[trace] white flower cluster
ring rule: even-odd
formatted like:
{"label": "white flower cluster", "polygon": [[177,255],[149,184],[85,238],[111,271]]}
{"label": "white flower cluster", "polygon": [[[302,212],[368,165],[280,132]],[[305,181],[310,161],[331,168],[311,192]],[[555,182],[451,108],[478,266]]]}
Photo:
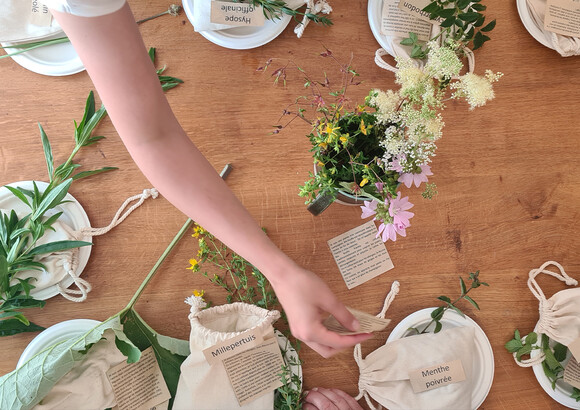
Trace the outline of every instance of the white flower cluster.
{"label": "white flower cluster", "polygon": [[451,88],[457,90],[451,97],[456,99],[464,97],[467,101],[471,109],[485,105],[487,101],[493,99],[495,95],[493,90],[492,83],[497,81],[504,75],[501,73],[494,73],[490,70],[486,70],[486,75],[483,77],[472,73],[468,73],[464,75],[456,82],[450,85]]}
{"label": "white flower cluster", "polygon": [[391,90],[385,92],[377,89],[373,89],[370,94],[369,105],[375,108],[377,112],[377,123],[386,124],[393,121],[397,109],[400,103],[400,99],[399,95]]}
{"label": "white flower cluster", "polygon": [[455,48],[453,44],[444,47],[440,47],[436,42],[433,41],[428,43],[429,52],[428,53],[427,62],[425,66],[425,71],[429,76],[439,80],[450,79],[459,75],[463,65],[456,53]]}

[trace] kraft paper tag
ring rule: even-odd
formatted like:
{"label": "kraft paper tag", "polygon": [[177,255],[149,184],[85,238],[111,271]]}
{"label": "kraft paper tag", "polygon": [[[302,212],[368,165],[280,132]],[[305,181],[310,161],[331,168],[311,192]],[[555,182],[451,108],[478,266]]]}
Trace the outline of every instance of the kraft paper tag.
{"label": "kraft paper tag", "polygon": [[388,36],[401,37],[405,38],[409,36],[409,32],[413,32],[417,34],[419,40],[426,41],[430,39],[432,24],[421,19],[414,15],[410,15],[406,9],[399,8],[401,4],[405,4],[405,0],[383,0],[381,23],[381,34]]}
{"label": "kraft paper tag", "polygon": [[440,24],[445,20],[440,17],[433,19],[430,18],[430,13],[422,11],[424,8],[430,4],[433,0],[401,0],[398,7],[402,10],[411,15],[416,17],[421,20],[431,23],[436,24]]}
{"label": "kraft paper tag", "polygon": [[577,339],[568,345],[568,349],[569,349],[571,353],[574,357],[575,359],[580,361],[580,338]]}
{"label": "kraft paper tag", "polygon": [[562,35],[573,37],[580,37],[580,2],[577,0],[547,0],[545,17],[544,22],[544,29]]}
{"label": "kraft paper tag", "polygon": [[453,360],[453,361],[425,368],[412,371],[409,374],[410,380],[414,393],[420,393],[424,391],[431,390],[451,384],[460,382],[465,380],[466,378],[461,360]]}
{"label": "kraft paper tag", "polygon": [[377,229],[373,220],[364,224],[347,232],[329,240],[327,243],[342,275],[348,289],[351,289],[395,267],[394,266],[384,244],[381,239],[376,237]]}
{"label": "kraft paper tag", "polygon": [[254,330],[248,330],[235,337],[228,339],[202,351],[208,363],[212,365],[254,347],[263,341],[263,337]]}
{"label": "kraft paper tag", "polygon": [[211,1],[211,10],[210,19],[211,23],[235,26],[263,26],[265,22],[265,17],[263,13],[262,7],[257,7],[247,3],[242,3],[223,1]]}
{"label": "kraft paper tag", "polygon": [[161,372],[152,347],[149,347],[141,353],[141,357],[138,362],[129,364],[124,362],[108,370],[106,374],[113,389],[115,400],[117,404],[114,409],[125,410],[141,410],[150,409],[161,405],[170,400],[171,396]]}
{"label": "kraft paper tag", "polygon": [[275,390],[283,385],[279,376],[282,370],[284,363],[277,340],[278,339],[274,338],[265,341],[261,344],[253,348],[225,359],[223,363],[225,369],[240,407],[271,391]]}
{"label": "kraft paper tag", "polygon": [[30,10],[29,22],[32,24],[43,27],[47,27],[51,26],[52,20],[52,16],[48,9],[48,7],[39,0],[30,0],[31,5]]}
{"label": "kraft paper tag", "polygon": [[566,366],[564,370],[563,380],[574,387],[580,389],[580,364],[576,361],[574,357],[571,357]]}
{"label": "kraft paper tag", "polygon": [[347,307],[348,310],[356,317],[360,324],[360,329],[354,332],[346,328],[339,323],[334,316],[329,316],[323,323],[326,328],[339,334],[346,335],[350,335],[364,333],[370,333],[383,330],[387,327],[391,320],[387,319],[379,318],[373,315]]}

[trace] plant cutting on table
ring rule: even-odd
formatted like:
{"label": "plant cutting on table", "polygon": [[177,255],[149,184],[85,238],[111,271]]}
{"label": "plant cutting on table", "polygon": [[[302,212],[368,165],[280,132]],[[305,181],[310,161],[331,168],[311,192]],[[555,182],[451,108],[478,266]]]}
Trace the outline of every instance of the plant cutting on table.
{"label": "plant cutting on table", "polygon": [[[291,62],[273,72],[275,82],[286,81],[288,69],[295,68],[299,71],[310,94],[297,98],[294,104],[283,111],[282,117],[293,117],[283,125],[276,125],[274,133],[278,133],[297,117],[313,126],[309,137],[316,173],[310,173],[310,178],[300,189],[300,196],[306,197],[311,211],[317,215],[343,192],[362,203],[362,218],[373,217],[380,222],[378,234],[384,242],[404,236],[414,214],[408,210],[414,206],[400,189],[402,184],[409,188],[426,183],[423,197],[430,198],[437,193],[435,184],[428,183],[428,177],[432,175],[430,164],[435,154],[437,140],[441,137],[444,124],[441,113],[451,99],[464,99],[471,109],[482,106],[495,97],[492,84],[503,75],[487,70],[483,76],[472,73],[460,74],[464,66],[461,58],[468,52],[467,46],[476,37],[474,26],[483,20],[477,11],[477,21],[467,22],[464,12],[456,7],[444,12],[453,23],[430,41],[421,45],[413,33],[403,42],[413,46],[415,57],[424,59],[421,69],[414,59],[397,58],[395,81],[400,87],[397,91],[372,89],[362,104],[352,107],[347,95],[348,88],[359,84],[358,75],[350,63],[341,63],[328,48],[320,56],[335,61],[341,74],[341,81],[334,85],[326,74],[319,81]],[[317,118],[308,119],[306,112],[313,109]],[[481,30],[490,31],[496,23],[491,23]],[[269,61],[257,71],[264,71],[273,61]],[[478,35],[476,45],[484,44]]]}

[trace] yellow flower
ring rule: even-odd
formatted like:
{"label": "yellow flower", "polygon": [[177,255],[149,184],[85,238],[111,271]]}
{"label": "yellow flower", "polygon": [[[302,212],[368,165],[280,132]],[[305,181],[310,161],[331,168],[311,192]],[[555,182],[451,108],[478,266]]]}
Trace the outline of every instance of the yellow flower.
{"label": "yellow flower", "polygon": [[318,161],[318,165],[322,167],[325,165],[324,162],[323,162],[319,160]]}
{"label": "yellow flower", "polygon": [[364,179],[360,182],[360,187],[362,187],[368,183],[370,181],[366,178],[362,178]]}
{"label": "yellow flower", "polygon": [[331,124],[326,124],[326,127],[324,131],[326,134],[331,135],[335,133],[335,131],[340,130],[340,127],[335,127]]}
{"label": "yellow flower", "polygon": [[204,290],[199,291],[196,289],[194,289],[193,294],[194,296],[199,297],[203,297],[205,292],[204,291]]}
{"label": "yellow flower", "polygon": [[365,126],[364,121],[365,120],[361,119],[360,130],[364,135],[367,135],[368,131],[373,127],[371,126]]}
{"label": "yellow flower", "polygon": [[347,136],[343,135],[340,137],[340,141],[344,143],[343,144],[347,142],[348,141]]}
{"label": "yellow flower", "polygon": [[192,235],[192,236],[198,238],[200,234],[202,235],[208,232],[203,228],[200,226],[196,224],[194,228],[194,232]]}
{"label": "yellow flower", "polygon": [[190,259],[189,262],[191,266],[188,268],[186,268],[193,271],[197,271],[195,270],[199,269],[198,261],[195,259]]}
{"label": "yellow flower", "polygon": [[327,149],[328,145],[326,142],[322,142],[318,144],[318,145],[324,149]]}

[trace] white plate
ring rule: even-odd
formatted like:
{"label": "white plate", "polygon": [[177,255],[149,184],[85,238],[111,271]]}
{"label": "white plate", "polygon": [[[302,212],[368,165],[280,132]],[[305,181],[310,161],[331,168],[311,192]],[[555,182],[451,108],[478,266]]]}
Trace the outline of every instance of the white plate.
{"label": "white plate", "polygon": [[[469,317],[464,318],[455,312],[447,310],[441,321],[444,329],[465,326],[475,328],[475,339],[476,355],[474,355],[474,361],[473,370],[480,370],[472,384],[474,387],[472,394],[472,409],[478,409],[484,401],[488,394],[492,384],[494,375],[494,358],[492,348],[487,337],[479,325]],[[406,317],[396,326],[388,337],[387,342],[399,339],[405,336],[409,328],[425,326],[431,321],[431,312],[436,308],[427,308],[416,312]]]}
{"label": "white plate", "polygon": [[20,367],[38,353],[44,349],[55,344],[76,336],[80,336],[97,326],[100,322],[96,320],[86,319],[75,319],[58,323],[46,329],[37,335],[28,345],[23,352],[17,364],[16,368]]}
{"label": "white plate", "polygon": [[517,0],[517,7],[520,18],[524,26],[531,36],[544,46],[548,48],[553,49],[552,45],[548,40],[543,32],[537,27],[532,18],[530,14],[526,0]]}
{"label": "white plate", "polygon": [[[283,14],[279,20],[266,20],[264,26],[254,27],[235,27],[230,29],[213,31],[201,31],[198,33],[214,44],[227,48],[240,50],[255,48],[263,45],[271,41],[281,34],[289,23],[291,19],[290,15]],[[193,26],[193,6],[194,0],[184,0],[182,4],[185,12]]]}
{"label": "white plate", "polygon": [[[570,385],[561,379],[557,381],[555,389],[552,388],[552,383],[545,374],[541,363],[532,367],[534,374],[539,383],[546,393],[556,401],[561,404],[569,408],[576,409],[580,409],[580,403],[571,397],[573,389]],[[529,357],[533,358],[540,354],[539,350],[533,350]],[[566,361],[562,362],[562,366],[565,366],[571,356],[569,349],[567,355]],[[550,339],[550,345],[552,348],[555,343]],[[534,332],[538,332],[535,328]]]}
{"label": "white plate", "polygon": [[[16,55],[11,57],[16,63],[25,68],[36,73],[49,76],[63,76],[75,74],[84,70],[84,66],[70,42],[63,43],[40,47],[30,51]],[[59,38],[64,36],[64,33],[58,33],[48,38]],[[16,51],[19,49],[5,49],[6,52]],[[12,45],[12,43],[2,43],[2,46]]]}
{"label": "white plate", "polygon": [[[49,211],[44,215],[49,216],[62,211],[63,213],[58,221],[65,223],[76,231],[86,227],[90,227],[90,222],[85,211],[79,202],[69,193],[65,196],[64,200],[71,201],[60,205]],[[10,192],[7,188],[0,187],[0,209],[13,209],[18,213],[29,213],[30,209]],[[45,300],[60,294],[56,285],[50,287],[36,291],[32,289],[30,294],[37,300]],[[91,251],[91,245],[79,248],[78,260],[78,265],[75,273],[80,276],[88,261]],[[33,189],[32,181],[22,181],[9,184],[6,184],[12,187],[21,187],[29,190]],[[66,288],[73,284],[73,279],[68,276],[60,282]],[[41,192],[49,185],[44,182],[36,181],[37,186]],[[81,240],[91,242],[91,237],[85,237]]]}
{"label": "white plate", "polygon": [[370,27],[373,34],[375,38],[381,47],[387,51],[390,55],[394,55],[394,52],[391,47],[387,40],[387,36],[381,34],[381,26],[382,14],[383,0],[368,0],[368,18]]}

